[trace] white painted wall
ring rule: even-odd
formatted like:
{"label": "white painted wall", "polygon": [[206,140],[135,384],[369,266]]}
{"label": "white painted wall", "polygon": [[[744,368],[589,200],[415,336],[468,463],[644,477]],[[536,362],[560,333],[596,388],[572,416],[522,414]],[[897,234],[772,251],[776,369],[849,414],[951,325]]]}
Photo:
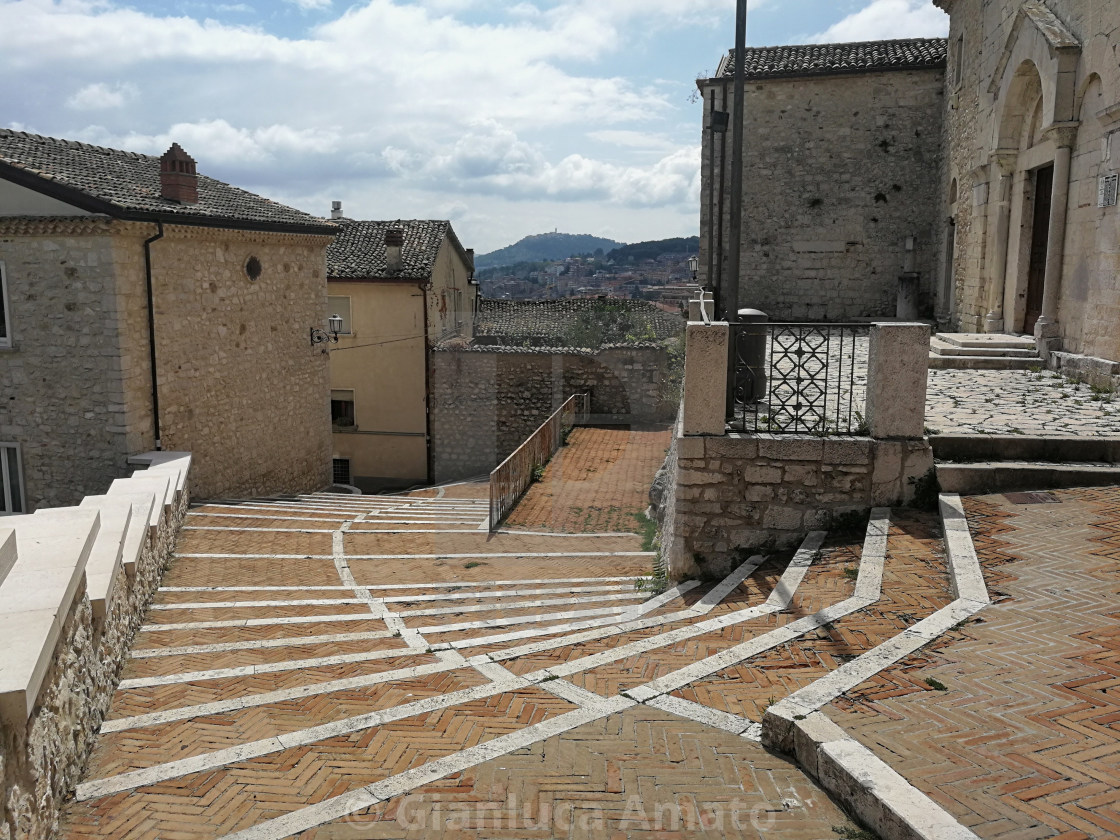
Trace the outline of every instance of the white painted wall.
{"label": "white painted wall", "polygon": [[67,217],[93,215],[87,211],[6,180],[0,179],[0,216],[60,216]]}

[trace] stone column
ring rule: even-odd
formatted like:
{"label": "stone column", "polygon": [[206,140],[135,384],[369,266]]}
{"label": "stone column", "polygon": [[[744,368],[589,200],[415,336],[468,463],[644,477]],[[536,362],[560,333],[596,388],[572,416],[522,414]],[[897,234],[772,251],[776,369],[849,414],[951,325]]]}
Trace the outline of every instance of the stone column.
{"label": "stone column", "polygon": [[926,323],[878,323],[871,326],[869,347],[866,416],[871,437],[880,439],[891,438],[920,438],[924,437],[930,330]]}
{"label": "stone column", "polygon": [[1063,263],[1072,147],[1076,141],[1078,123],[1056,123],[1046,132],[1056,145],[1050,221],[1048,233],[1042,312],[1035,326],[1036,341],[1040,342],[1039,351],[1045,354],[1049,349],[1047,340],[1059,337],[1057,318]]}
{"label": "stone column", "polygon": [[682,434],[687,435],[724,435],[726,427],[726,397],[729,344],[729,326],[727,322],[716,322],[709,324],[701,322],[689,322],[686,328],[686,348],[682,422]]}
{"label": "stone column", "polygon": [[998,165],[999,179],[997,184],[995,232],[991,274],[989,281],[988,312],[985,318],[984,329],[987,333],[1004,332],[1004,319],[1003,310],[1009,241],[1010,214],[1011,206],[1010,202],[1017,159],[1017,152],[997,151],[991,157],[993,163]]}

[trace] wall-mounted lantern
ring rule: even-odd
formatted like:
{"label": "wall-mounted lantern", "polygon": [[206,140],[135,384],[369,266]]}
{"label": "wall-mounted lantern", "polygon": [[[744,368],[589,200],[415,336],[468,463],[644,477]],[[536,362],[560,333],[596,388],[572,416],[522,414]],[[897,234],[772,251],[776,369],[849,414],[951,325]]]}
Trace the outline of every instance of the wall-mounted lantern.
{"label": "wall-mounted lantern", "polygon": [[343,320],[340,315],[334,314],[327,319],[328,327],[328,332],[316,327],[310,327],[310,342],[312,346],[322,343],[337,343],[339,339],[339,334],[342,328]]}

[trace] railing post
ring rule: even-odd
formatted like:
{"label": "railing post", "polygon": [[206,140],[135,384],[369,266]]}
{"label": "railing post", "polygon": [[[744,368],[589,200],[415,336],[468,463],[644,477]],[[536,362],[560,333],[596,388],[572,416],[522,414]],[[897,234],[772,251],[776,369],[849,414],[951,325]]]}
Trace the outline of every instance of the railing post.
{"label": "railing post", "polygon": [[683,419],[683,433],[687,435],[724,435],[726,422],[727,380],[729,345],[729,326],[727,322],[690,322],[686,329],[686,344]]}
{"label": "railing post", "polygon": [[871,436],[878,439],[899,438],[922,438],[924,434],[930,331],[928,325],[923,323],[876,323],[871,326],[868,357],[866,417]]}

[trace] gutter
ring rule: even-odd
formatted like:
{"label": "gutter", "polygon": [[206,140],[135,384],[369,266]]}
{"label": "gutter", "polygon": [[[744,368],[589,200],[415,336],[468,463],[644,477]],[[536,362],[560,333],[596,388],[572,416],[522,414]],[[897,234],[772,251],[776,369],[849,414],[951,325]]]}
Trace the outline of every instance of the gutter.
{"label": "gutter", "polygon": [[425,387],[424,395],[425,403],[425,426],[427,483],[430,485],[434,483],[434,475],[432,445],[430,404],[431,398],[430,353],[428,319],[428,291],[430,284],[421,282],[418,287],[422,294],[422,318],[424,326],[424,354],[423,359],[424,365]]}
{"label": "gutter", "polygon": [[155,335],[155,319],[151,251],[151,244],[163,238],[164,234],[163,223],[157,220],[158,232],[153,236],[144,241],[144,251],[148,325],[149,333],[149,355],[151,374],[151,394],[155,448],[156,452],[162,450],[158,388],[158,380]]}

